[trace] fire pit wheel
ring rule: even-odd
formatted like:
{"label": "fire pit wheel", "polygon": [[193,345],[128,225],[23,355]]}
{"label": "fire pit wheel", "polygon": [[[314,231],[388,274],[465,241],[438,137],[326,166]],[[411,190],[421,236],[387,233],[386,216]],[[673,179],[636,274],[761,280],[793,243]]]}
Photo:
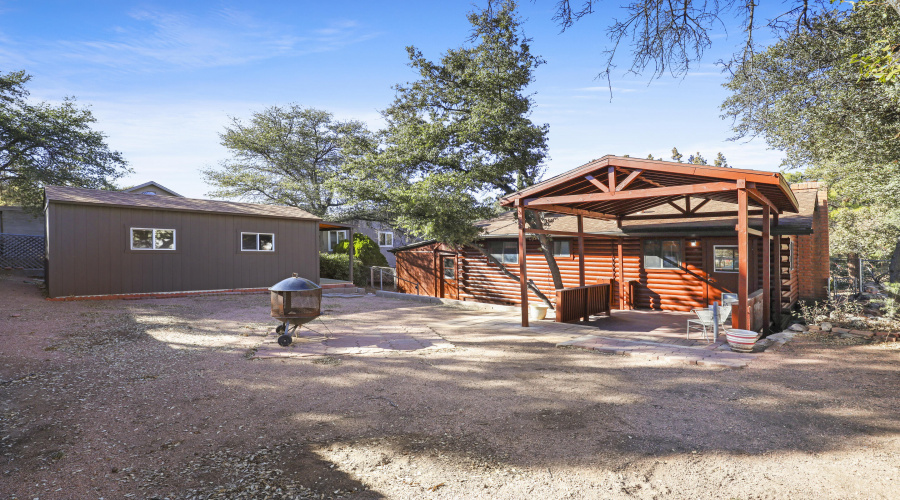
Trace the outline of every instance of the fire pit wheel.
{"label": "fire pit wheel", "polygon": [[285,347],[289,346],[292,342],[292,336],[287,334],[283,334],[278,337],[277,341],[279,345]]}

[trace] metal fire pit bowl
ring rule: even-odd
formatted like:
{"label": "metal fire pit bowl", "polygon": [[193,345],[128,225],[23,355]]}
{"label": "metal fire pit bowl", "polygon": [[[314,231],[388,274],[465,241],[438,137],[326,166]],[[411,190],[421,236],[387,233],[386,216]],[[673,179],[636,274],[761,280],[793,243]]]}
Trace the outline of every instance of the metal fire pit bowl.
{"label": "metal fire pit bowl", "polygon": [[[292,336],[300,326],[313,320],[321,314],[321,307],[322,289],[312,281],[299,277],[294,273],[292,277],[284,280],[269,288],[271,301],[271,316],[283,323],[276,328],[276,333],[280,334],[277,342],[282,346],[289,346],[292,342]],[[292,326],[288,332],[288,325]]]}

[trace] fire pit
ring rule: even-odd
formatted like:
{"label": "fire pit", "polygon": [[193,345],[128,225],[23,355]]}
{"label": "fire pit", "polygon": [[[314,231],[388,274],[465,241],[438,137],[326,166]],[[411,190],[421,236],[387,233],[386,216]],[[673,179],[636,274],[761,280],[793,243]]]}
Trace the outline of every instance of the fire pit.
{"label": "fire pit", "polygon": [[[298,327],[313,320],[321,314],[321,303],[322,291],[320,287],[312,281],[299,277],[294,273],[292,277],[285,279],[269,288],[271,301],[271,316],[283,323],[276,328],[276,333],[280,334],[277,342],[282,346],[289,346],[292,342],[292,336]],[[288,331],[288,325],[293,327]]]}

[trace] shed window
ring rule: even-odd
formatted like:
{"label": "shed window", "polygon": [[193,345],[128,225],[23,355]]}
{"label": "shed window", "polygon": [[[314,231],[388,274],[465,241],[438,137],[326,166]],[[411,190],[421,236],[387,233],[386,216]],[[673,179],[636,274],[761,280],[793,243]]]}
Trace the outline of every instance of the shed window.
{"label": "shed window", "polygon": [[739,257],[738,246],[714,246],[714,272],[735,272],[739,271]]}
{"label": "shed window", "polygon": [[348,240],[348,230],[334,230],[332,231],[328,231],[328,250],[331,251],[342,241]]}
{"label": "shed window", "polygon": [[384,232],[378,231],[378,243],[380,247],[393,247],[393,232]]}
{"label": "shed window", "polygon": [[241,232],[241,251],[274,251],[274,234],[268,233],[253,233]]}
{"label": "shed window", "polygon": [[455,259],[451,257],[444,257],[443,260],[443,274],[444,278],[452,280],[456,279],[455,266]]}
{"label": "shed window", "polygon": [[681,262],[681,244],[680,240],[646,240],[644,243],[644,269],[676,269],[680,268]]}
{"label": "shed window", "polygon": [[567,257],[571,255],[570,248],[570,241],[566,240],[561,241],[557,240],[558,241],[553,241],[553,256],[562,256]]}
{"label": "shed window", "polygon": [[176,246],[175,241],[175,229],[138,228],[131,228],[131,250],[175,250]]}
{"label": "shed window", "polygon": [[517,242],[511,241],[492,241],[490,244],[490,254],[500,262],[506,264],[518,264],[518,247]]}

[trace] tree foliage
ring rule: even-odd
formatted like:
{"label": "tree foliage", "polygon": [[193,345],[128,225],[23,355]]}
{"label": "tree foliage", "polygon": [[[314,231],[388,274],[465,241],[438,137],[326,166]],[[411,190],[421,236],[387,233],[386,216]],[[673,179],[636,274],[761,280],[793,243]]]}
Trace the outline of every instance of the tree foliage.
{"label": "tree foliage", "polygon": [[[358,232],[354,232],[353,238],[354,258],[360,265],[369,267],[373,266],[388,267],[388,262],[385,256],[381,252],[380,248],[374,240],[365,234]],[[340,254],[348,254],[350,244],[348,240],[343,240],[334,247],[333,252]]]}
{"label": "tree foliage", "polygon": [[114,181],[130,171],[120,152],[110,150],[102,133],[91,129],[96,120],[88,108],[79,108],[73,98],[66,98],[59,106],[43,102],[35,104],[28,101],[29,93],[25,86],[32,78],[23,71],[0,73],[0,202],[21,204],[34,213],[42,208],[42,188],[46,185],[61,185],[103,189],[114,189]]}
{"label": "tree foliage", "polygon": [[[722,106],[724,116],[734,120],[735,138],[763,136],[771,147],[785,151],[783,167],[801,171],[800,180],[817,179],[828,184],[832,223],[831,252],[841,254],[857,253],[870,257],[886,257],[900,246],[900,116],[898,112],[898,85],[875,77],[861,78],[851,56],[864,50],[884,34],[900,35],[900,17],[892,9],[871,7],[850,12],[830,13],[810,18],[808,30],[788,37],[752,58],[755,74],[737,73],[726,86],[733,93]],[[891,266],[900,267],[899,261]]]}
{"label": "tree foliage", "polygon": [[354,203],[342,189],[347,180],[344,167],[349,155],[364,153],[372,145],[372,135],[360,121],[338,121],[327,111],[291,105],[286,107],[274,106],[253,114],[248,124],[236,117],[220,136],[222,145],[229,149],[233,157],[222,162],[219,169],[208,168],[203,171],[204,179],[216,189],[207,194],[212,197],[241,199],[252,202],[285,205],[301,208],[319,217],[340,220],[371,217],[373,210],[368,206]]}
{"label": "tree foliage", "polygon": [[[547,125],[536,125],[530,118],[533,101],[525,90],[534,79],[534,70],[544,61],[531,53],[529,41],[521,32],[515,1],[492,3],[487,10],[468,14],[472,29],[469,45],[446,51],[438,62],[429,61],[416,47],[408,47],[409,64],[418,74],[417,81],[395,86],[396,98],[392,105],[382,112],[387,125],[379,134],[381,149],[360,162],[357,174],[360,197],[373,200],[376,204],[391,203],[396,211],[394,224],[419,237],[435,239],[456,246],[472,243],[480,232],[475,222],[495,216],[497,199],[537,182],[545,170]],[[550,239],[541,236],[541,243],[551,267],[555,267]],[[539,226],[543,223],[539,217],[529,214],[529,224]]]}

